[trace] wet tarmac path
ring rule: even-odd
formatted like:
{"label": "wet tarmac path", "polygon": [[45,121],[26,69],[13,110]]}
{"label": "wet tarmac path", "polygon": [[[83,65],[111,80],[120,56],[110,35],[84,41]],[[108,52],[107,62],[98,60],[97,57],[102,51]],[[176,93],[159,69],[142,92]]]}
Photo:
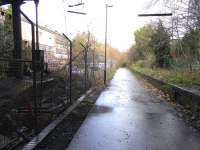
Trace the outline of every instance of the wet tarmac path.
{"label": "wet tarmac path", "polygon": [[96,104],[80,128],[71,142],[67,150],[200,150],[200,134],[192,128],[187,126],[182,120],[175,115],[176,111],[168,104],[146,91],[136,77],[127,69],[119,69],[116,73],[109,86],[101,94],[96,103]]}

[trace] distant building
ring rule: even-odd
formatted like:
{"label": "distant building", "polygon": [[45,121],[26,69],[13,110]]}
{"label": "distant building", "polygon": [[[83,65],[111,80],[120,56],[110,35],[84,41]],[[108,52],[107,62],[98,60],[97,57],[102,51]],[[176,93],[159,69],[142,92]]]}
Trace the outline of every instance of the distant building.
{"label": "distant building", "polygon": [[[45,63],[48,63],[49,68],[52,70],[58,69],[62,67],[68,60],[69,43],[63,35],[57,31],[55,31],[51,29],[46,26],[40,26],[39,24],[39,48],[44,51],[44,59]],[[23,48],[31,48],[32,37],[31,30],[31,26],[29,22],[23,17],[21,17],[22,36]],[[2,24],[3,25],[5,21],[5,12],[2,7],[1,9],[0,7],[0,24]]]}
{"label": "distant building", "polygon": [[[51,29],[46,26],[39,26],[39,48],[44,51],[44,61],[47,63],[50,70],[55,70],[61,68],[68,60],[69,43],[68,42],[64,36],[60,33]],[[31,26],[28,21],[26,21],[22,16],[22,33],[23,45],[27,46],[27,47],[31,45],[31,38],[32,40],[31,33]]]}

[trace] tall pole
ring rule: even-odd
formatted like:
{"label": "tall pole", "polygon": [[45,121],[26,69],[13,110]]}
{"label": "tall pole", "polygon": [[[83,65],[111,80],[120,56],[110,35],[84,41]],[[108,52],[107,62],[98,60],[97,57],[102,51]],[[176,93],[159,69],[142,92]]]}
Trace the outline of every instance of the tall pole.
{"label": "tall pole", "polygon": [[95,82],[95,71],[94,73],[95,65],[95,44],[94,42],[94,47],[92,51],[93,53],[92,52],[92,56],[93,68],[92,66],[93,70],[92,68],[93,81],[93,85]]}
{"label": "tall pole", "polygon": [[[21,25],[21,20],[20,11],[20,7],[22,3],[22,1],[13,1],[12,6],[12,10],[13,18],[12,20],[13,24],[13,28],[14,44],[14,52],[13,56],[15,60],[19,59],[19,61],[22,57],[22,42]],[[22,70],[22,66],[20,62],[18,65],[19,65],[19,69],[16,73],[16,77],[18,78],[22,78],[22,74],[23,74]]]}
{"label": "tall pole", "polygon": [[35,4],[36,20],[36,50],[39,50],[39,34],[38,31],[39,33],[38,28],[38,8],[39,0],[34,0]]}
{"label": "tall pole", "polygon": [[88,44],[87,47],[86,47],[84,56],[85,62],[85,78],[84,81],[85,79],[84,85],[85,83],[85,93],[87,90],[87,56],[88,48]]}
{"label": "tall pole", "polygon": [[86,46],[83,45],[85,44],[80,43],[80,44],[84,49],[84,75],[85,73],[84,77],[84,81],[85,93],[87,89],[87,56],[88,46],[88,42]]}
{"label": "tall pole", "polygon": [[69,62],[70,60],[69,67],[69,102],[72,103],[72,41],[68,38],[70,37],[66,37],[68,36],[64,34],[62,35],[67,39],[70,44],[70,56],[69,60],[70,58]]}
{"label": "tall pole", "polygon": [[106,70],[107,66],[106,68],[107,64],[107,8],[108,8],[106,3],[106,16],[105,29],[105,55],[104,59],[105,57],[104,64],[104,86],[106,83]]}
{"label": "tall pole", "polygon": [[71,104],[72,102],[72,41],[70,41],[70,61],[69,70],[70,74],[69,77],[69,85],[70,83],[69,88],[70,86],[69,95],[69,100]]}
{"label": "tall pole", "polygon": [[107,11],[108,7],[112,7],[112,5],[110,5],[106,4],[106,16],[105,29],[105,55],[104,59],[105,57],[104,64],[104,86],[106,83],[106,76],[107,62],[107,24],[108,20],[107,13],[108,9]]}
{"label": "tall pole", "polygon": [[28,18],[26,14],[24,14],[21,10],[21,13],[28,21],[31,25],[32,39],[32,59],[33,75],[33,92],[32,90],[33,94],[34,108],[35,121],[34,119],[35,131],[35,135],[36,135],[38,131],[37,130],[37,121],[38,123],[37,116],[37,91],[36,87],[37,89],[36,84],[36,69],[35,54],[35,27],[33,21],[32,21]]}
{"label": "tall pole", "polygon": [[[86,60],[85,64],[86,62],[86,75],[85,73],[86,76],[86,91],[88,87],[88,83],[87,82],[89,81],[88,78],[88,53],[90,49],[90,32],[88,29],[88,38],[87,45],[86,54],[86,58],[85,58]],[[90,63],[90,62],[89,61],[89,63]]]}
{"label": "tall pole", "polygon": [[[42,97],[43,99],[43,92],[42,94],[43,90],[43,63],[44,59],[43,61],[43,56],[40,56],[40,96],[39,105],[41,108]],[[39,0],[34,0],[35,4],[36,21],[36,50],[39,50],[39,34],[38,19],[38,8]]]}

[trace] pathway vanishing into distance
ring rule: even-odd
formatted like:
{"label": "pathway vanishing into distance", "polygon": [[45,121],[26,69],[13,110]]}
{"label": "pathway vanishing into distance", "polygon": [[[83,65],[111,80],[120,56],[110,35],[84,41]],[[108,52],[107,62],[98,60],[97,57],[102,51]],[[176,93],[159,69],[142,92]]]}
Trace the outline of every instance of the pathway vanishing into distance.
{"label": "pathway vanishing into distance", "polygon": [[71,142],[67,150],[200,150],[200,134],[192,128],[187,126],[182,120],[175,115],[176,111],[168,104],[146,91],[136,77],[127,69],[119,69],[116,73],[109,86],[101,94],[96,103],[96,104],[80,128]]}

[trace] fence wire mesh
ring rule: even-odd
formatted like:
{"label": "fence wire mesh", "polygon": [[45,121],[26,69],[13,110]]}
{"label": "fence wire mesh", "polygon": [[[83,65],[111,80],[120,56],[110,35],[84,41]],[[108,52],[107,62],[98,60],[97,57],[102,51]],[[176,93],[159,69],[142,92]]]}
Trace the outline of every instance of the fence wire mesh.
{"label": "fence wire mesh", "polygon": [[[0,131],[0,148],[6,148],[8,149],[18,144],[27,140],[36,133],[37,133],[41,130],[74,102],[78,98],[90,88],[98,84],[103,83],[103,68],[99,66],[99,61],[95,50],[89,49],[83,49],[78,52],[74,52],[72,56],[71,93],[72,98],[70,102],[70,71],[69,67],[70,65],[69,52],[66,58],[56,57],[55,52],[46,50],[42,51],[34,50],[38,52],[35,54],[37,59],[35,62],[36,69],[33,68],[33,59],[28,60],[24,57],[20,60],[17,60],[4,57],[0,59]],[[22,72],[22,76],[20,78],[17,76],[18,72]],[[44,56],[42,60],[40,57]],[[34,53],[30,54],[34,56]],[[26,53],[25,49],[23,52]],[[24,53],[23,56],[26,56]]]}
{"label": "fence wire mesh", "polygon": [[[18,144],[26,142],[33,136],[39,132],[53,120],[62,112],[66,109],[78,98],[90,88],[103,83],[103,71],[102,58],[91,47],[92,42],[84,44],[85,48],[77,50],[72,50],[72,44],[69,38],[64,35],[58,33],[42,27],[38,30],[51,37],[47,40],[40,37],[42,41],[39,46],[41,50],[35,50],[35,24],[21,11],[22,16],[22,47],[20,59],[14,58],[14,48],[12,22],[11,24],[12,17],[8,18],[6,24],[0,22],[0,149],[12,149]],[[51,44],[43,44],[46,40]],[[54,47],[52,43],[55,43]]]}

